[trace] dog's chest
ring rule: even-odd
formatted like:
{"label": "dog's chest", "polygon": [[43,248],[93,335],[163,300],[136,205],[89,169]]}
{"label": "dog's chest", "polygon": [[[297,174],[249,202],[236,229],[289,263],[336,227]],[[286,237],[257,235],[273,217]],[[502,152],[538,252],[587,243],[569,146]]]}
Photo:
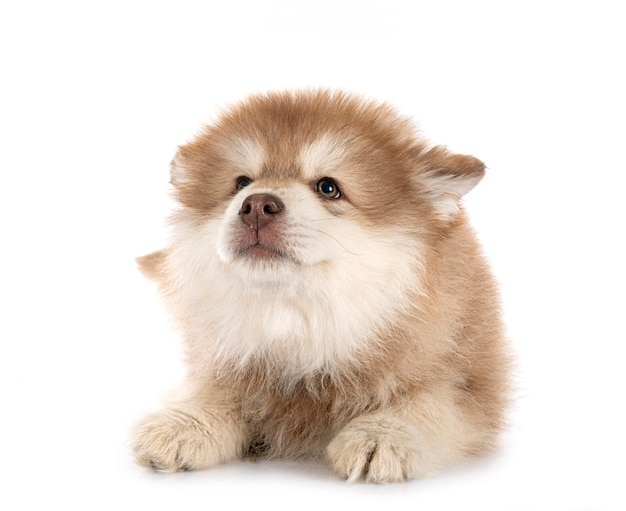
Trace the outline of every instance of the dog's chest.
{"label": "dog's chest", "polygon": [[351,363],[359,350],[368,345],[371,330],[365,319],[358,323],[359,311],[352,309],[347,302],[336,297],[320,296],[291,296],[282,292],[277,295],[266,297],[246,296],[215,303],[193,318],[197,325],[195,337],[207,348],[206,352],[214,356],[217,364],[233,364],[242,367],[262,361],[266,361],[291,374],[309,374]]}

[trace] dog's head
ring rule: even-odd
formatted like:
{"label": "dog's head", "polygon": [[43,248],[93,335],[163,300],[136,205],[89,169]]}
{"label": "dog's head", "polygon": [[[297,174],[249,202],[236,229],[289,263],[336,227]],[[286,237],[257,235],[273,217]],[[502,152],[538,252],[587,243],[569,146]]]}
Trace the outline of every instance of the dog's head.
{"label": "dog's head", "polygon": [[[312,336],[315,329],[330,338],[341,337],[341,344],[356,344],[398,312],[409,289],[419,288],[419,277],[430,242],[452,226],[460,215],[459,199],[483,178],[484,164],[472,157],[452,154],[442,147],[429,147],[420,139],[411,123],[397,114],[391,107],[337,93],[321,92],[281,93],[255,96],[226,112],[191,143],[180,148],[171,166],[171,179],[180,208],[173,218],[173,240],[167,258],[144,259],[144,271],[154,260],[165,265],[171,288],[185,296],[186,315],[192,302],[196,315],[234,314],[263,316],[262,324],[250,319],[250,336],[276,339]],[[217,318],[207,327],[228,338],[228,320]],[[270,304],[280,303],[280,314]]]}
{"label": "dog's head", "polygon": [[427,229],[452,221],[458,212],[458,200],[480,180],[484,171],[482,163],[469,156],[452,155],[442,148],[427,149],[409,122],[399,116],[388,106],[365,102],[345,95],[319,92],[256,96],[227,113],[214,125],[209,127],[192,143],[181,148],[172,164],[171,180],[186,218],[201,224],[206,220],[214,225],[216,255],[225,264],[265,272],[270,268],[308,266],[331,262],[338,253],[361,254],[368,251],[367,240],[407,235],[411,238]]}

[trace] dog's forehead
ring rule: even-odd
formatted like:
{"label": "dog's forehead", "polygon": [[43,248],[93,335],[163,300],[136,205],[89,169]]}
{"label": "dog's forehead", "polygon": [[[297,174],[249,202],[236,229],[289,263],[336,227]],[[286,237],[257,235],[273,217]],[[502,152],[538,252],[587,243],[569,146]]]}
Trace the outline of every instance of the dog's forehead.
{"label": "dog's forehead", "polygon": [[305,179],[312,179],[322,176],[330,175],[337,169],[338,169],[348,156],[346,140],[341,137],[327,133],[322,135],[316,139],[309,143],[303,144],[298,150],[297,160],[302,174]]}
{"label": "dog's forehead", "polygon": [[349,157],[348,144],[345,137],[329,133],[323,133],[315,137],[299,140],[290,137],[278,138],[274,140],[259,139],[249,136],[232,136],[220,143],[220,151],[230,166],[242,174],[253,178],[264,177],[277,177],[300,178],[306,181],[333,174]]}
{"label": "dog's forehead", "polygon": [[264,144],[252,137],[243,135],[241,136],[232,136],[219,142],[219,150],[223,157],[229,165],[244,174],[252,177],[260,174],[265,164],[267,154]]}
{"label": "dog's forehead", "polygon": [[280,93],[254,96],[226,111],[209,131],[210,140],[214,138],[220,141],[220,158],[226,161],[230,169],[251,178],[261,177],[310,180],[333,176],[356,165],[373,165],[391,154],[399,154],[414,141],[414,128],[410,121],[398,115],[396,111],[387,105],[365,100],[345,94],[318,91],[306,93]]}

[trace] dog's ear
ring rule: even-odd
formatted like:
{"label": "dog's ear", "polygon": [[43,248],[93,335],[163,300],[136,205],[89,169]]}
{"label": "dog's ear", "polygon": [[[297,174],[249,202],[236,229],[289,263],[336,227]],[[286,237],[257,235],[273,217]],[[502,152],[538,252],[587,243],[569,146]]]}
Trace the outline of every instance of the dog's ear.
{"label": "dog's ear", "polygon": [[180,153],[180,147],[178,151],[170,163],[170,183],[176,188],[183,184],[187,181],[187,178],[185,170],[183,167],[182,159]]}
{"label": "dog's ear", "polygon": [[154,281],[159,281],[161,275],[163,262],[165,258],[165,255],[163,251],[156,251],[150,254],[136,258],[138,268],[143,275],[147,278]]}
{"label": "dog's ear", "polygon": [[432,204],[437,212],[442,216],[449,219],[453,218],[459,211],[459,200],[480,182],[485,173],[485,164],[473,156],[454,154],[443,147],[437,146],[419,155],[418,158],[420,171],[415,176],[421,191]]}

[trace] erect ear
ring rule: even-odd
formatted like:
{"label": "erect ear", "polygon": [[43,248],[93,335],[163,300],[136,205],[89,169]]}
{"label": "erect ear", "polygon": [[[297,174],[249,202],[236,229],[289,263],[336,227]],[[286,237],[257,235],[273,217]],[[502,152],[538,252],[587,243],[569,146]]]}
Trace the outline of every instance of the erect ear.
{"label": "erect ear", "polygon": [[453,218],[459,211],[459,202],[461,198],[478,184],[485,174],[485,165],[478,159],[468,155],[453,154],[443,147],[439,146],[419,155],[420,171],[416,176],[416,180],[421,184],[420,188],[433,205],[438,213],[447,218]]}

